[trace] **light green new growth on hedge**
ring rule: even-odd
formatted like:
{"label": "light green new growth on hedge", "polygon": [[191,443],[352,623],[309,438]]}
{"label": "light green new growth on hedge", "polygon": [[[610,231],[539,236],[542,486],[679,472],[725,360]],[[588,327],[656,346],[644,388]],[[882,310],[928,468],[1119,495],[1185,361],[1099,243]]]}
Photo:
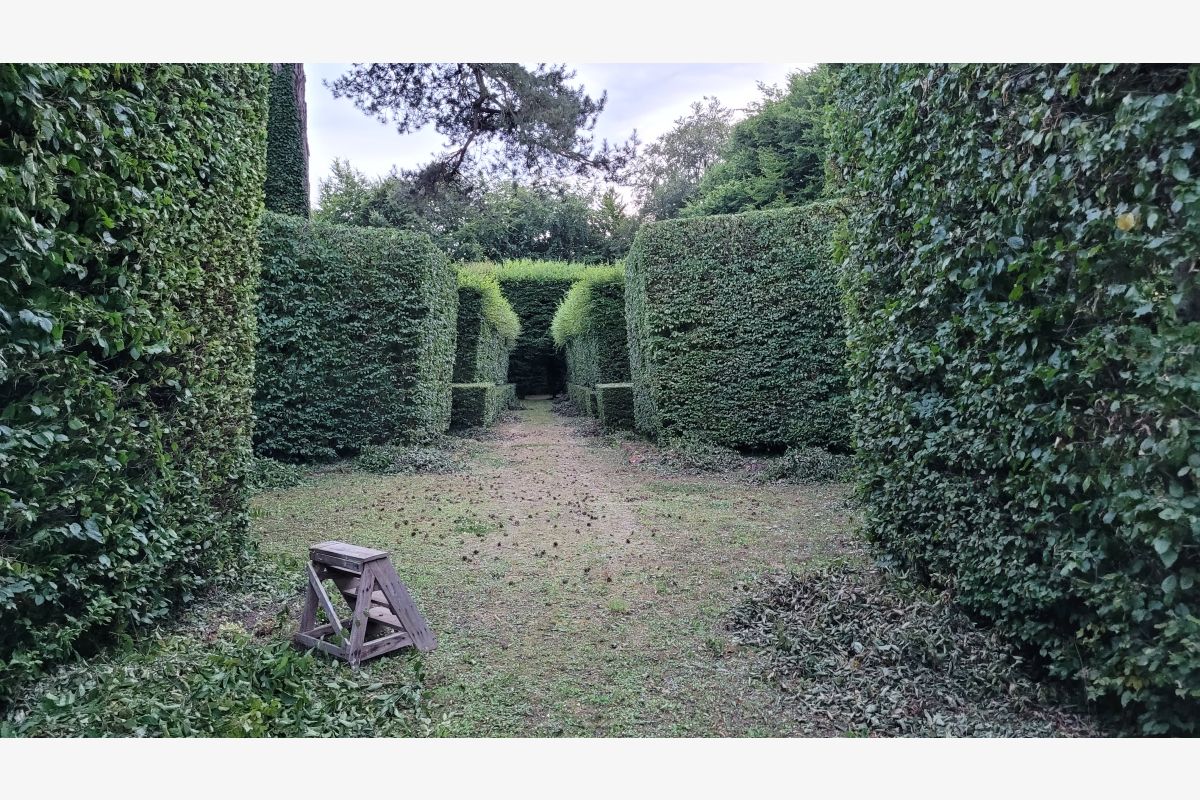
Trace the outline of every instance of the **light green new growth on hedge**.
{"label": "light green new growth on hedge", "polygon": [[95,648],[114,633],[166,618],[173,603],[193,598],[215,575],[234,568],[243,552],[248,522],[244,484],[250,458],[255,289],[259,258],[255,229],[262,210],[268,78],[262,65],[118,65],[0,64],[0,320],[0,700],[45,665]]}
{"label": "light green new growth on hedge", "polygon": [[565,361],[555,347],[550,331],[551,321],[563,297],[572,285],[589,268],[584,265],[565,262],[523,259],[506,261],[499,264],[480,262],[463,267],[464,272],[476,272],[494,277],[520,320],[522,334],[510,356],[508,378],[516,384],[518,396],[557,393],[565,387]]}
{"label": "light green new growth on hedge", "polygon": [[838,204],[825,202],[792,209],[664,221],[642,226],[626,260],[626,312],[637,430],[651,436],[690,436],[728,447],[773,448],[814,444],[835,450],[848,448],[844,326],[833,251],[833,232],[844,216]]}
{"label": "light green new growth on hedge", "polygon": [[263,269],[260,294],[255,443],[259,454],[287,460],[325,459],[356,452],[367,444],[426,440],[449,427],[451,377],[454,365],[457,318],[457,282],[454,269],[426,235],[381,228],[358,228],[267,213],[262,230]]}
{"label": "light green new growth on hedge", "polygon": [[855,418],[868,534],[905,564],[954,589],[957,601],[997,624],[1064,680],[1111,706],[1124,706],[1147,733],[1200,732],[1200,317],[1197,257],[1200,249],[1200,67],[1148,65],[862,65],[837,69],[833,142],[845,185],[855,203],[844,244]]}
{"label": "light green new growth on hedge", "polygon": [[[574,399],[579,399],[581,387],[592,388],[598,383],[619,383],[629,381],[628,339],[625,319],[624,266],[594,267],[584,271],[560,304],[552,321],[551,332],[556,345],[564,351],[566,358],[568,391]],[[590,413],[591,401],[576,404]]]}
{"label": "light green new growth on hedge", "polygon": [[456,356],[453,379],[457,383],[489,382],[499,384],[507,384],[510,354],[520,334],[520,323],[510,304],[503,296],[494,275],[477,270],[458,270],[458,307]]}

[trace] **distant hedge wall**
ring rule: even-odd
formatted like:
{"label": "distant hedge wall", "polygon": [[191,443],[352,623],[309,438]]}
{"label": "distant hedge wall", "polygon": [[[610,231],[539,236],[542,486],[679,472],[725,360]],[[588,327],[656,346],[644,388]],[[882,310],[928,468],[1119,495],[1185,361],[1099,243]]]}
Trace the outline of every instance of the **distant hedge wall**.
{"label": "distant hedge wall", "polygon": [[479,383],[456,383],[451,385],[452,395],[452,424],[454,428],[471,427],[485,427],[492,424],[503,410],[515,404],[516,400],[513,384],[498,384],[489,382]]}
{"label": "distant hedge wall", "polygon": [[868,533],[901,561],[954,588],[958,600],[1037,653],[1053,674],[1085,688],[1093,698],[1124,705],[1148,733],[1200,730],[1200,581],[1200,298],[1196,262],[1200,247],[1200,67],[995,65],[973,66],[847,66],[837,71],[835,145],[844,182],[856,204],[845,242],[854,406]]}
{"label": "distant hedge wall", "polygon": [[286,460],[325,459],[355,452],[364,446],[398,440],[419,441],[445,431],[449,426],[451,377],[455,356],[457,285],[454,269],[426,236],[387,229],[350,227],[267,213],[262,230],[263,266],[258,314],[258,331],[255,444],[259,454]]}
{"label": "distant hedge wall", "polygon": [[305,95],[305,75],[302,63],[276,63],[270,65],[269,109],[265,187],[265,201],[268,211],[309,217],[309,154],[307,138],[307,117]]}
{"label": "distant hedge wall", "polygon": [[843,215],[836,204],[818,203],[798,208],[657,222],[641,227],[627,259],[626,306],[637,430],[651,436],[694,435],[728,447],[775,448],[793,445],[817,445],[836,450],[848,447],[844,327],[831,238]]}
{"label": "distant hedge wall", "polygon": [[94,648],[113,632],[165,618],[174,602],[189,599],[241,555],[248,527],[244,480],[250,455],[255,283],[258,265],[257,222],[262,210],[267,92],[266,69],[256,65],[120,65],[2,64],[0,68],[0,425],[0,701],[45,665]]}
{"label": "distant hedge wall", "polygon": [[625,317],[625,276],[623,267],[599,267],[587,269],[569,291],[558,308],[551,324],[553,342],[566,353],[567,383],[593,387],[598,383],[618,383],[630,381],[628,339]]}
{"label": "distant hedge wall", "polygon": [[494,275],[474,270],[458,270],[458,304],[456,356],[453,377],[455,383],[471,384],[481,382],[504,384],[508,382],[509,359],[511,351],[521,332],[520,322],[510,303],[503,296]]}
{"label": "distant hedge wall", "polygon": [[486,263],[469,265],[466,269],[480,271],[494,275],[507,299],[520,319],[522,334],[510,356],[509,379],[516,384],[518,395],[522,397],[532,394],[557,394],[565,388],[565,360],[555,347],[550,331],[551,321],[564,295],[586,267],[566,262],[519,260],[494,264]]}

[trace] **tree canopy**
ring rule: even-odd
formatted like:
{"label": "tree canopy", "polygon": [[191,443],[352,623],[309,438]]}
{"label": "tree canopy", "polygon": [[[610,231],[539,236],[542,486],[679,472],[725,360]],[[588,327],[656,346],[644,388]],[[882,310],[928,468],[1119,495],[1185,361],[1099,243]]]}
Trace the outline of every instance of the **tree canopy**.
{"label": "tree canopy", "polygon": [[635,192],[642,217],[649,220],[673,218],[694,197],[705,172],[716,163],[729,137],[734,110],[724,107],[716,97],[706,97],[691,104],[691,114],[676,119],[672,129],[647,146],[633,163],[627,182]]}
{"label": "tree canopy", "polygon": [[751,115],[735,125],[718,161],[705,174],[693,198],[679,216],[699,216],[802,205],[821,196],[824,189],[824,167],[827,144],[823,119],[824,109],[819,87],[828,74],[822,67],[810,72],[790,75],[787,91],[764,87],[765,99],[755,106]]}
{"label": "tree canopy", "polygon": [[397,171],[378,179],[369,179],[346,161],[334,160],[330,176],[320,183],[320,208],[313,214],[316,218],[361,226],[390,227],[426,232],[452,259],[465,261],[534,258],[592,263],[609,262],[624,257],[638,225],[612,190],[605,191],[560,181],[532,185],[491,177],[469,163],[454,180],[418,190],[421,177],[418,171]]}
{"label": "tree canopy", "polygon": [[493,172],[512,174],[519,172],[536,180],[545,176],[582,175],[597,170],[621,169],[633,151],[633,141],[613,148],[604,140],[597,146],[592,132],[606,102],[605,93],[595,100],[583,88],[570,85],[576,74],[562,65],[539,64],[532,68],[512,63],[360,63],[329,85],[335,97],[349,97],[358,108],[386,123],[394,124],[399,134],[409,133],[431,125],[449,140],[449,150],[413,175],[417,188],[424,191],[456,179],[469,164],[471,156],[492,147],[491,158],[484,166]]}

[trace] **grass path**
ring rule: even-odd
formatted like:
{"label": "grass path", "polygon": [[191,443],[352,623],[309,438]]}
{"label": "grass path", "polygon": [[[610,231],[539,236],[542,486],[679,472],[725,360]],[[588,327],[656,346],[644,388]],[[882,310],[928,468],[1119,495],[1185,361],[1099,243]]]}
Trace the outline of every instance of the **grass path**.
{"label": "grass path", "polygon": [[440,638],[438,649],[425,657],[426,687],[446,715],[438,730],[453,735],[786,735],[797,730],[777,688],[756,679],[751,655],[733,651],[721,620],[738,595],[738,586],[759,573],[796,568],[852,551],[844,486],[748,486],[711,477],[664,478],[630,463],[630,451],[580,434],[576,422],[555,416],[545,400],[534,402],[481,443],[470,470],[462,474],[381,476],[353,473],[321,476],[300,487],[270,493],[255,499],[256,532],[265,552],[298,556],[311,543],[332,537],[387,550]]}

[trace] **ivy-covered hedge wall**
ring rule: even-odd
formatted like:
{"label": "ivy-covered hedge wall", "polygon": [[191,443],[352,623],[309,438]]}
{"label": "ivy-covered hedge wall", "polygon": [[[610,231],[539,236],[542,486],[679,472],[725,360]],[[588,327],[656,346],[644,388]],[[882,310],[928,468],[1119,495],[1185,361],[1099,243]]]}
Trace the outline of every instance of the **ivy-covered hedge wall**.
{"label": "ivy-covered hedge wall", "polygon": [[1200,155],[1200,67],[999,65],[973,66],[846,66],[837,72],[835,144],[846,188],[856,202],[845,241],[854,406],[868,533],[901,561],[952,587],[961,603],[998,623],[1013,639],[1037,653],[1052,673],[1135,715],[1146,732],[1200,730],[1200,379]]}
{"label": "ivy-covered hedge wall", "polygon": [[628,339],[625,317],[625,276],[623,266],[587,268],[565,296],[552,321],[551,332],[554,343],[565,352],[568,384],[593,387],[598,383],[620,383],[630,381]]}
{"label": "ivy-covered hedge wall", "polygon": [[302,63],[275,63],[270,65],[269,111],[265,187],[265,201],[268,211],[309,217],[309,153],[307,137],[307,116],[305,96],[305,75]]}
{"label": "ivy-covered hedge wall", "polygon": [[728,447],[773,448],[795,445],[816,445],[837,450],[848,447],[844,326],[833,251],[833,232],[844,216],[838,205],[826,202],[790,209],[657,222],[641,227],[626,262],[626,302],[637,430],[651,436],[694,435]]}
{"label": "ivy-covered hedge wall", "polygon": [[267,213],[262,228],[263,265],[258,313],[258,330],[255,445],[259,454],[285,460],[327,459],[356,452],[365,445],[398,441],[421,441],[448,430],[451,376],[454,364],[457,309],[457,283],[454,269],[426,235],[379,228],[356,228]]}
{"label": "ivy-covered hedge wall", "polygon": [[512,307],[502,294],[494,275],[476,270],[458,270],[458,304],[456,356],[453,377],[455,383],[471,384],[481,382],[504,384],[508,382],[509,356],[521,332],[520,322]]}
{"label": "ivy-covered hedge wall", "polygon": [[469,265],[464,269],[494,275],[503,293],[520,319],[522,334],[510,356],[509,380],[515,383],[518,396],[522,397],[533,394],[557,394],[565,388],[566,369],[564,357],[555,347],[550,331],[551,321],[564,295],[585,269],[584,265],[555,261],[513,260],[498,264],[482,263]]}
{"label": "ivy-covered hedge wall", "polygon": [[190,598],[241,555],[248,526],[243,483],[250,455],[255,280],[258,268],[257,223],[262,210],[267,94],[267,71],[259,65],[116,65],[0,64],[0,442],[0,703],[18,684],[48,664],[93,648],[113,632],[165,618],[173,603]]}

